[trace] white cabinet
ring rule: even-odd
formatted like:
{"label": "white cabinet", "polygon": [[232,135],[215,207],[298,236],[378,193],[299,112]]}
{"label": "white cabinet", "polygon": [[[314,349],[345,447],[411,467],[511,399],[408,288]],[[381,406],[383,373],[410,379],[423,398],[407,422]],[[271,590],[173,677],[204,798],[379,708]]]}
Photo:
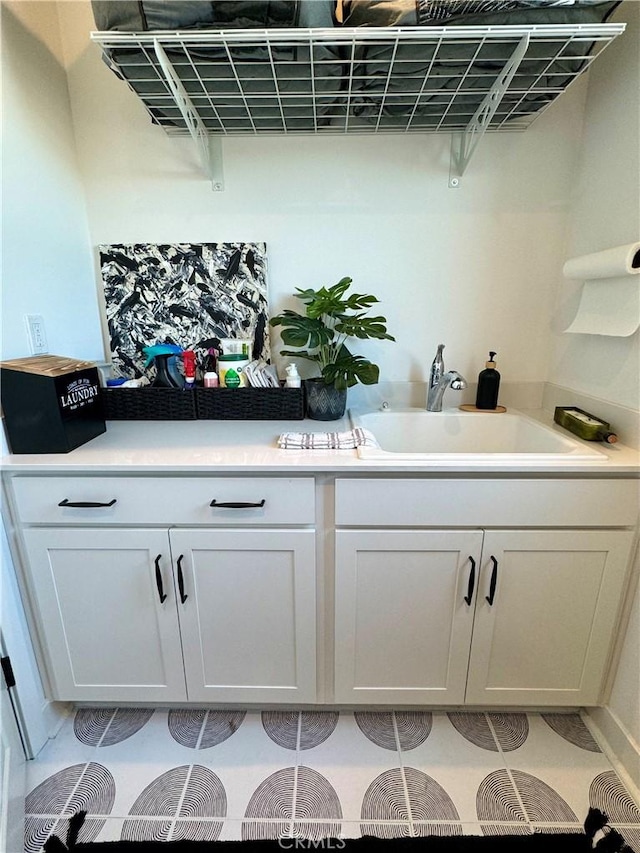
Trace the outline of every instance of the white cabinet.
{"label": "white cabinet", "polygon": [[633,533],[626,531],[564,531],[494,531],[485,533],[480,583],[478,589],[466,697],[467,704],[488,705],[597,705],[623,590]]}
{"label": "white cabinet", "polygon": [[490,531],[476,531],[375,531],[338,531],[336,537],[336,700],[342,702],[407,704],[538,705],[597,705],[624,584],[632,534],[626,531]]}
{"label": "white cabinet", "polygon": [[[24,574],[53,699],[72,701],[196,702],[313,702],[316,698],[316,628],[315,491],[313,478],[133,477],[73,477],[16,477],[13,490],[25,548]],[[190,520],[194,526],[173,527]]]}
{"label": "white cabinet", "polygon": [[366,477],[203,476],[178,472],[173,476],[83,476],[76,471],[72,476],[9,476],[8,499],[22,546],[19,563],[43,670],[53,699],[89,702],[175,702],[301,705],[328,698],[345,705],[529,707],[594,705],[603,701],[602,689],[625,591],[638,506],[637,482],[630,480],[547,478]]}
{"label": "white cabinet", "polygon": [[313,530],[170,530],[170,537],[178,587],[178,598],[188,696],[191,701],[232,702],[311,702],[315,700],[316,670],[315,635],[315,534]]}
{"label": "white cabinet", "polygon": [[41,529],[25,530],[32,595],[35,601],[43,649],[55,699],[86,701],[176,701],[186,698],[176,603],[167,532],[136,529]]}
{"label": "white cabinet", "polygon": [[62,700],[95,701],[289,701],[310,702],[315,699],[315,533],[311,530],[225,530],[41,529],[25,530],[31,579],[54,698]]}
{"label": "white cabinet", "polygon": [[475,600],[473,594],[480,560],[482,533],[477,531],[457,532],[338,531],[336,535],[335,698],[339,703],[458,704],[463,703]]}
{"label": "white cabinet", "polygon": [[[638,506],[637,483],[632,481],[512,479],[478,480],[413,478],[343,478],[336,481],[335,650],[336,700],[353,703],[503,706],[569,706],[598,704],[624,593],[633,534],[632,530],[591,528],[635,524]],[[428,529],[435,525],[452,527],[448,531]]]}

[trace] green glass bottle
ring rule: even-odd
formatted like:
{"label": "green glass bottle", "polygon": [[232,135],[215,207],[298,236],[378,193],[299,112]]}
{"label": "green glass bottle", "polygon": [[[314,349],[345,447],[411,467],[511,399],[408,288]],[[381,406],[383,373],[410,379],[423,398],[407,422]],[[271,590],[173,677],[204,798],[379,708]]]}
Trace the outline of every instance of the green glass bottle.
{"label": "green glass bottle", "polygon": [[610,424],[591,414],[574,406],[568,407],[555,407],[554,421],[584,440],[595,441],[603,441],[611,444],[616,443],[618,439],[616,434],[610,430]]}

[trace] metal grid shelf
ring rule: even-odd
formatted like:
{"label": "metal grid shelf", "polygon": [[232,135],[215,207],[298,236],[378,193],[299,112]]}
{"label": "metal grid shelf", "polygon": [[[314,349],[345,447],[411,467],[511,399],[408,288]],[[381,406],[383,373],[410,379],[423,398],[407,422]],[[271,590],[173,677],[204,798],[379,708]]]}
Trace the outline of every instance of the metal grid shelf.
{"label": "metal grid shelf", "polygon": [[153,120],[171,135],[193,135],[205,160],[209,159],[209,138],[253,134],[347,134],[460,132],[465,136],[458,155],[464,162],[484,131],[523,131],[583,72],[625,27],[624,23],[526,26],[367,28],[159,31],[146,33],[94,32],[90,37],[102,47],[104,58],[115,73],[125,79],[144,104]]}

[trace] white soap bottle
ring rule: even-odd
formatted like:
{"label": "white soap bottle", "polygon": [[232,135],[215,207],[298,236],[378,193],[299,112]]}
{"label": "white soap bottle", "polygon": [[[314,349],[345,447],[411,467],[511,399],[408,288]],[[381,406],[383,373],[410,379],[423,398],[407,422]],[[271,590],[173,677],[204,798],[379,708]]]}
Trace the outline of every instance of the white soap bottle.
{"label": "white soap bottle", "polygon": [[288,388],[301,388],[301,379],[298,373],[297,369],[297,365],[294,363],[290,363],[286,368],[286,375],[285,386]]}

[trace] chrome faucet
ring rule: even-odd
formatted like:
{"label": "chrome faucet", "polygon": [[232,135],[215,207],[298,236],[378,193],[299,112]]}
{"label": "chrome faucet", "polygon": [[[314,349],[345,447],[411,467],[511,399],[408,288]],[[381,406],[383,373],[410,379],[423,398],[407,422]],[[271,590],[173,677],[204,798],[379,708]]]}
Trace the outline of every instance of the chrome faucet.
{"label": "chrome faucet", "polygon": [[463,390],[468,386],[463,376],[454,370],[445,371],[442,353],[445,345],[441,344],[437,347],[437,352],[431,367],[426,409],[430,412],[441,412],[443,396],[446,388],[450,386],[454,390]]}

